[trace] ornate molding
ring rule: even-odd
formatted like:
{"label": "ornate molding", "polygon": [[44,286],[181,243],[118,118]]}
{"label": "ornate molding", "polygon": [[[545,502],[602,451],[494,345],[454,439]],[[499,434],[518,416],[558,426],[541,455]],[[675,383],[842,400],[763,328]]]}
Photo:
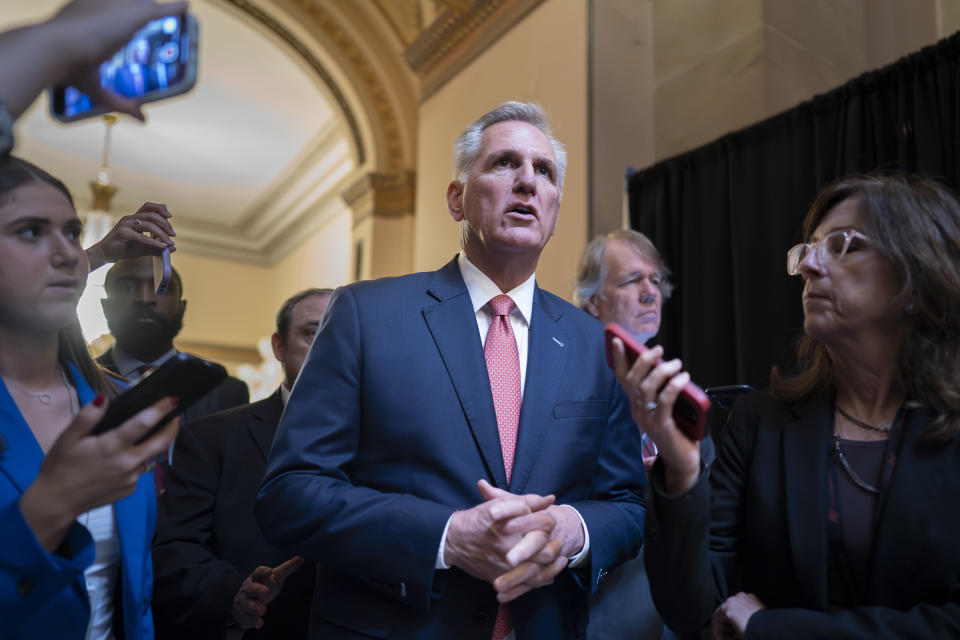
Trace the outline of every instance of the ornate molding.
{"label": "ornate molding", "polygon": [[408,170],[403,170],[393,173],[367,173],[343,191],[342,196],[345,202],[353,211],[353,222],[356,224],[371,215],[378,218],[389,217],[399,217],[413,214],[415,199],[415,172]]}
{"label": "ornate molding", "polygon": [[428,98],[544,0],[476,0],[468,9],[462,10],[452,7],[444,11],[404,52],[404,57],[411,68],[421,78],[421,101]]}
{"label": "ornate molding", "polygon": [[326,87],[338,105],[350,130],[357,153],[358,159],[358,164],[364,164],[366,153],[358,123],[351,107],[334,79],[310,50],[279,22],[259,7],[248,0],[218,0],[228,4],[239,10],[268,29],[294,50],[318,76]]}
{"label": "ornate molding", "polygon": [[420,0],[373,0],[374,4],[390,25],[405,47],[415,40],[421,31],[421,19]]}
{"label": "ornate molding", "polygon": [[329,49],[345,59],[350,66],[351,77],[357,80],[364,94],[369,97],[380,131],[379,139],[383,146],[385,162],[381,166],[392,170],[401,168],[405,165],[402,146],[400,126],[386,90],[378,75],[375,67],[350,35],[334,17],[320,4],[322,0],[285,0],[284,4],[294,7],[307,16],[322,33],[325,38],[325,44]]}

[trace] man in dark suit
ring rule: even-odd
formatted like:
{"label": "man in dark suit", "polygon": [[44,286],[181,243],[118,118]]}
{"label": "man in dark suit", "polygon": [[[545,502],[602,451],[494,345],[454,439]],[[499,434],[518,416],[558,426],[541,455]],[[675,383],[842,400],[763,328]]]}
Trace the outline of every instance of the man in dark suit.
{"label": "man in dark suit", "polygon": [[[615,322],[626,329],[643,345],[659,332],[663,301],[673,293],[669,270],[658,250],[646,236],[626,228],[595,237],[585,248],[578,267],[574,298],[579,307],[605,324]],[[675,636],[664,625],[653,603],[642,554],[616,568],[590,599],[590,619],[587,635],[590,640],[651,640]],[[649,472],[656,458],[656,446],[644,433],[642,438],[645,469]],[[715,458],[713,442],[708,434],[700,444],[702,458],[708,465]]]}
{"label": "man in dark suit", "polygon": [[[153,263],[151,256],[118,261],[108,271],[105,278],[106,298],[101,301],[107,323],[116,341],[115,345],[96,360],[101,366],[131,381],[135,381],[145,373],[162,364],[177,353],[172,341],[180,331],[187,302],[182,297],[182,282],[178,272],[173,269],[171,281],[165,293],[158,295],[154,286]],[[237,378],[229,377],[183,413],[184,423],[190,423],[205,415],[247,403],[250,399],[247,384]]]}
{"label": "man in dark suit", "polygon": [[582,638],[587,622],[587,597],[611,568],[638,553],[644,512],[640,440],[622,393],[604,360],[602,327],[586,314],[536,286],[534,274],[541,251],[555,230],[566,161],[563,146],[551,136],[542,110],[534,104],[504,103],[467,128],[455,142],[456,176],[447,189],[448,210],[461,227],[462,253],[438,271],[351,285],[336,291],[277,430],[255,511],[266,539],[317,561],[318,573],[311,623],[311,638]]}
{"label": "man in dark suit", "polygon": [[282,386],[267,399],[211,415],[194,423],[188,433],[176,441],[176,464],[168,473],[166,494],[160,499],[157,532],[153,550],[154,572],[154,607],[158,640],[213,640],[220,638],[295,640],[306,638],[315,567],[267,543],[253,517],[253,505],[271,443],[284,406],[330,298],[331,289],[308,289],[287,300],[277,314],[277,328],[271,339],[274,353],[283,366],[285,378]]}

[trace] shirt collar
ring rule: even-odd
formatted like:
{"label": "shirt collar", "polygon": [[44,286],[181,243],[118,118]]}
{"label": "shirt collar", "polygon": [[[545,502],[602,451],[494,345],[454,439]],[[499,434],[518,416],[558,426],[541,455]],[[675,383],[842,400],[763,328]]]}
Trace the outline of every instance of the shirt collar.
{"label": "shirt collar", "polygon": [[[458,265],[468,291],[475,313],[494,297],[503,293],[495,283],[466,257],[465,253],[461,252],[458,257]],[[535,287],[535,272],[525,281],[510,291],[506,293],[513,301],[527,325],[529,326],[532,313],[532,306]]]}
{"label": "shirt collar", "polygon": [[121,376],[130,380],[132,373],[137,372],[139,377],[138,367],[148,364],[155,366],[159,366],[174,356],[178,351],[174,348],[153,361],[148,363],[135,358],[121,349],[116,343],[113,348],[113,355],[114,361]]}

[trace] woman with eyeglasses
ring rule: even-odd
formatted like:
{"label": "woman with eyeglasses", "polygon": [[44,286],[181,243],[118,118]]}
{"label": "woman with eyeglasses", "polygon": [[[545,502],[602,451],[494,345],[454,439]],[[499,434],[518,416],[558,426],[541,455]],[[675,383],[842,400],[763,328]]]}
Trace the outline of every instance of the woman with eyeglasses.
{"label": "woman with eyeglasses", "polygon": [[676,631],[697,631],[712,622],[715,638],[960,638],[960,372],[960,206],[952,193],[933,181],[911,177],[856,176],[839,181],[823,190],[806,216],[802,232],[806,241],[787,252],[787,273],[803,277],[804,335],[798,346],[798,369],[788,375],[773,369],[770,391],[747,395],[735,405],[709,474],[701,465],[698,447],[678,431],[671,417],[673,402],[689,377],[678,360],[662,362],[659,347],[641,356],[630,370],[618,353],[618,377],[631,399],[633,417],[654,440],[661,452],[650,479],[645,558],[655,602],[666,623]]}
{"label": "woman with eyeglasses", "polygon": [[145,409],[113,431],[90,435],[121,386],[96,365],[88,352],[77,319],[76,309],[90,266],[128,256],[150,254],[161,241],[135,232],[135,220],[169,241],[171,231],[163,205],[146,205],[134,216],[125,216],[104,240],[86,252],[80,247],[81,224],[66,186],[33,164],[11,156],[0,157],[0,540],[0,638],[114,639],[151,640],[153,633],[150,605],[152,584],[150,546],[157,514],[151,461],[168,449],[179,427],[176,419],[142,443],[138,442],[177,402],[169,397]]}

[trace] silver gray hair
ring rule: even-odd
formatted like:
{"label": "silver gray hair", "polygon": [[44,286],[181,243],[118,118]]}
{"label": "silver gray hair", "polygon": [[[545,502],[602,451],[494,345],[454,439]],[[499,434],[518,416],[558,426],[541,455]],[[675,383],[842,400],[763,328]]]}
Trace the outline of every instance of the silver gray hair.
{"label": "silver gray hair", "polygon": [[594,237],[585,248],[578,266],[573,295],[574,303],[581,309],[586,311],[586,305],[594,296],[602,297],[602,289],[606,277],[605,252],[608,240],[619,239],[627,242],[636,248],[642,256],[654,263],[660,275],[659,288],[664,299],[669,298],[673,290],[673,285],[670,281],[670,271],[659,252],[650,240],[643,234],[630,229],[623,229]]}
{"label": "silver gray hair", "polygon": [[454,178],[462,183],[466,182],[468,175],[480,153],[483,132],[489,127],[500,122],[515,121],[524,122],[534,126],[546,135],[551,145],[556,159],[557,167],[558,192],[561,199],[567,160],[564,144],[553,136],[546,114],[540,106],[534,103],[528,103],[509,101],[484,114],[462,132],[453,144],[453,167]]}

